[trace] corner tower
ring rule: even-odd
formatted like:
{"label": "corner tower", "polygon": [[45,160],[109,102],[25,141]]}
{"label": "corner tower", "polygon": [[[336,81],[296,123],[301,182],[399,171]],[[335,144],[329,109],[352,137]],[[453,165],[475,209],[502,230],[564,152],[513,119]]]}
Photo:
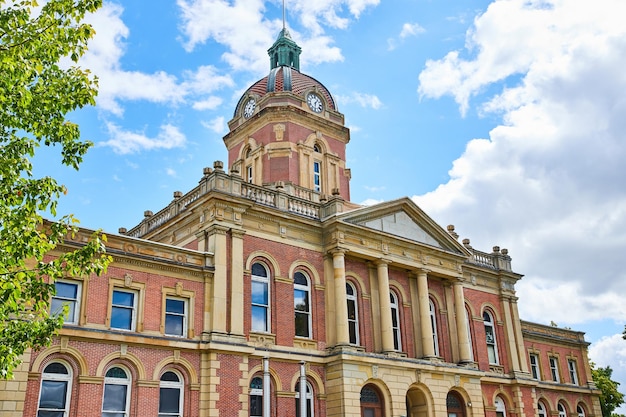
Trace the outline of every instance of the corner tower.
{"label": "corner tower", "polygon": [[229,133],[223,138],[227,148],[230,171],[238,171],[245,181],[256,185],[269,187],[292,186],[297,193],[316,193],[320,195],[334,195],[350,201],[349,187],[350,171],[346,166],[346,146],[350,138],[349,129],[344,126],[344,116],[338,110],[335,100],[327,88],[314,78],[300,72],[299,60],[301,49],[292,39],[287,29],[283,28],[274,44],[269,49],[270,73],[249,87],[239,100],[232,118],[229,122]]}

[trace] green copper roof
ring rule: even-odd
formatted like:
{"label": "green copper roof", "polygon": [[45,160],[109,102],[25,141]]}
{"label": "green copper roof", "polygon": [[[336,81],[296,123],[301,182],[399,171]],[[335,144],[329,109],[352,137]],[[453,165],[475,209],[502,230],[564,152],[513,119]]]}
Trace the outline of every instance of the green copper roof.
{"label": "green copper roof", "polygon": [[270,70],[282,66],[287,66],[295,69],[299,71],[299,57],[302,49],[293,41],[287,29],[283,28],[274,44],[267,50],[270,57]]}

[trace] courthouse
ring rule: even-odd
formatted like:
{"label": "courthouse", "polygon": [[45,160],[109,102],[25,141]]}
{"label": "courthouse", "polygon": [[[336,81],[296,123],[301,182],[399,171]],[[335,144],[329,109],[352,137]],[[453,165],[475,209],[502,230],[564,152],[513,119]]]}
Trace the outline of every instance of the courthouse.
{"label": "courthouse", "polygon": [[[198,186],[185,192],[174,192],[171,203],[157,212],[146,211],[139,225],[108,235],[107,251],[114,259],[104,276],[69,276],[57,282],[51,309],[69,305],[66,323],[50,347],[27,354],[13,381],[0,382],[0,408],[3,416],[80,417],[206,416],[323,417],[600,417],[599,393],[592,381],[585,338],[581,332],[523,321],[519,316],[515,285],[523,276],[514,270],[507,248],[475,249],[450,226],[440,226],[407,197],[365,207],[350,201],[351,172],[345,161],[350,132],[331,92],[320,81],[299,71],[300,48],[284,28],[269,51],[270,73],[249,87],[237,103],[224,140],[229,159],[198,170]],[[56,250],[71,250],[81,245],[92,232],[85,230]]]}

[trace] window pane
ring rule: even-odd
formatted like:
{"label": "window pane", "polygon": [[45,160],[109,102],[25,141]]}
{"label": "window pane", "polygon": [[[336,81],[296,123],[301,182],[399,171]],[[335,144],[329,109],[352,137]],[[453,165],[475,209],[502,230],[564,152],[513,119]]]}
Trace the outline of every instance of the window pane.
{"label": "window pane", "polygon": [[43,380],[41,386],[41,390],[39,408],[60,409],[64,410],[65,406],[67,391],[67,381],[57,381]]}
{"label": "window pane", "polygon": [[305,337],[310,337],[309,329],[309,325],[308,314],[305,314],[296,312],[295,317],[295,328],[296,336]]}
{"label": "window pane", "polygon": [[308,286],[308,282],[305,276],[300,272],[296,272],[294,278],[294,283],[299,285]]}
{"label": "window pane", "polygon": [[56,296],[58,297],[72,299],[77,299],[77,293],[78,285],[74,284],[59,282],[55,282]]}
{"label": "window pane", "polygon": [[252,303],[257,304],[268,305],[268,287],[267,283],[260,282],[256,281],[252,281]]}
{"label": "window pane", "polygon": [[64,417],[64,411],[39,411],[37,415],[37,417]]}
{"label": "window pane", "polygon": [[353,320],[356,318],[356,306],[354,301],[352,300],[348,300],[347,307],[348,305],[348,319]]}
{"label": "window pane", "polygon": [[294,290],[294,309],[298,311],[302,311],[307,312],[309,311],[308,292],[307,291],[297,290],[298,289]]}
{"label": "window pane", "polygon": [[167,371],[162,376],[160,380],[163,381],[180,382],[179,376],[174,373],[175,372]]}
{"label": "window pane", "polygon": [[267,273],[266,270],[261,264],[255,263],[252,267],[252,275],[263,277],[267,277]]}
{"label": "window pane", "polygon": [[259,331],[266,331],[267,329],[266,307],[252,306],[252,329]]}
{"label": "window pane", "polygon": [[176,388],[160,388],[159,407],[159,413],[179,413],[180,395],[180,389]]}
{"label": "window pane", "polygon": [[113,307],[111,313],[111,327],[114,328],[130,330],[132,323],[132,309],[125,308],[121,308]]}
{"label": "window pane", "polygon": [[167,299],[166,300],[166,312],[171,313],[184,314],[185,312],[185,302],[181,300]]}
{"label": "window pane", "polygon": [[354,321],[350,321],[349,324],[349,338],[350,338],[349,342],[352,344],[356,344],[357,342],[357,333],[356,324]]}
{"label": "window pane", "polygon": [[53,362],[46,366],[46,367],[43,372],[46,373],[60,374],[64,375],[68,375],[68,371],[66,367],[62,364],[57,362]]}
{"label": "window pane", "polygon": [[121,385],[105,384],[105,390],[103,404],[103,410],[111,411],[124,412],[126,407],[126,396],[127,388],[125,385]]}
{"label": "window pane", "polygon": [[118,291],[114,291],[113,293],[113,297],[112,301],[114,305],[133,307],[134,299],[134,294],[129,292]]}
{"label": "window pane", "polygon": [[253,416],[262,416],[263,403],[262,402],[263,399],[262,396],[252,395],[254,396],[250,396],[250,415]]}
{"label": "window pane", "polygon": [[165,320],[165,333],[171,335],[176,335],[183,336],[183,331],[184,317],[180,316],[166,315]]}
{"label": "window pane", "polygon": [[114,368],[109,369],[106,374],[105,377],[116,378],[123,379],[127,379],[128,377],[125,371],[121,368],[117,367],[112,367]]}

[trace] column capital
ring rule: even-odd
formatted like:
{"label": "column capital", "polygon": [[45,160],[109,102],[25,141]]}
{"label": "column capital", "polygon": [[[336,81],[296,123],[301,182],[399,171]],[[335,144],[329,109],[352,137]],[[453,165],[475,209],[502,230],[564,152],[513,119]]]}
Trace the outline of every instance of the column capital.
{"label": "column capital", "polygon": [[373,261],[374,264],[378,266],[381,265],[389,265],[393,263],[390,259],[382,257]]}
{"label": "column capital", "polygon": [[339,254],[344,255],[348,252],[350,252],[346,249],[337,247],[329,250],[328,253],[334,256],[335,255]]}
{"label": "column capital", "polygon": [[243,238],[243,237],[246,233],[246,231],[241,229],[237,229],[231,228],[230,230],[233,237]]}

